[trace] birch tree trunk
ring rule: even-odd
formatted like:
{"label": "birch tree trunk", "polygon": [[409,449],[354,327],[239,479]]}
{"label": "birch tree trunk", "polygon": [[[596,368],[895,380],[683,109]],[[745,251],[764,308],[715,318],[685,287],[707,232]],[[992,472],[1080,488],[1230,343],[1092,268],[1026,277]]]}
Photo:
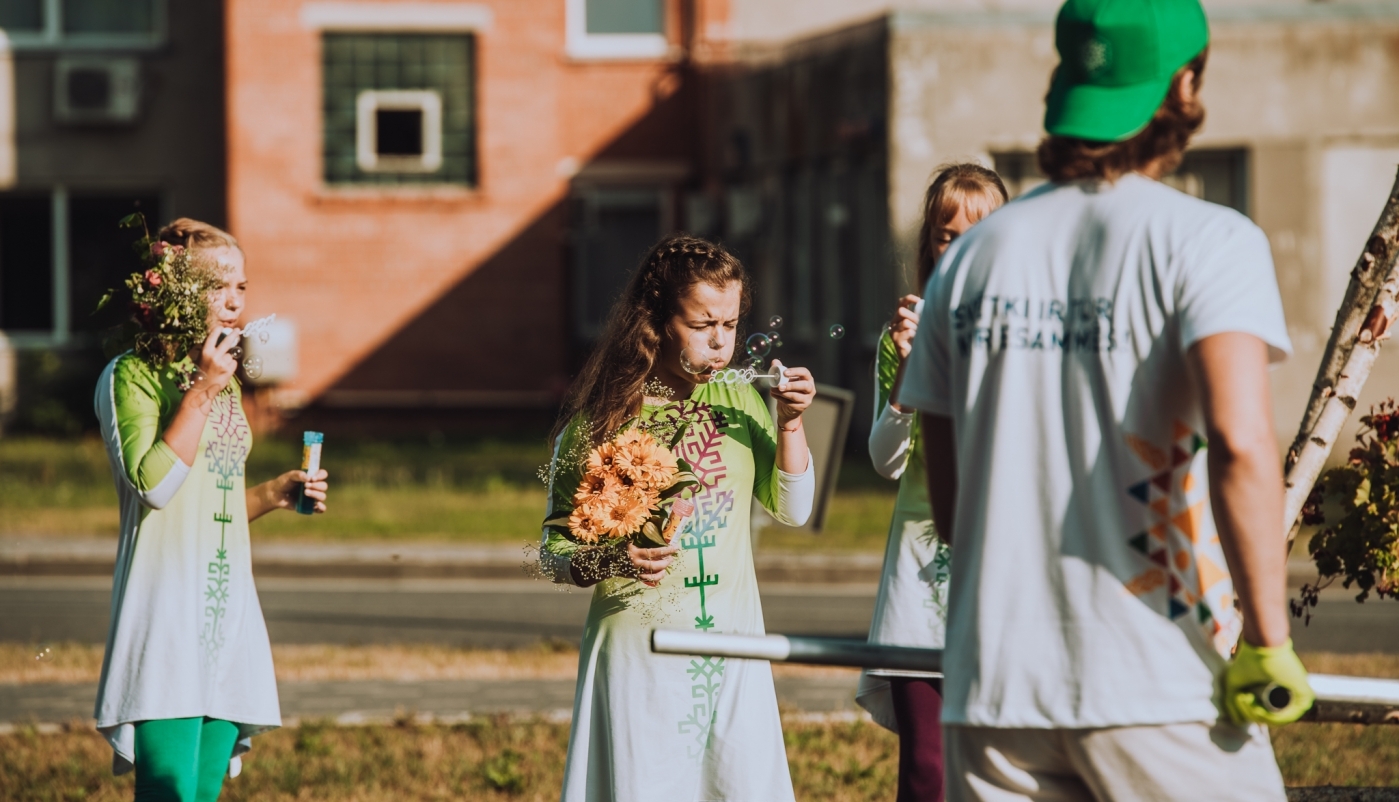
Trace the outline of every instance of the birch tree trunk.
{"label": "birch tree trunk", "polygon": [[1399,174],[1387,203],[1351,275],[1351,279],[1320,366],[1303,420],[1285,463],[1285,529],[1289,546],[1300,528],[1300,512],[1316,482],[1342,428],[1351,413],[1378,356],[1381,341],[1386,338],[1399,310]]}

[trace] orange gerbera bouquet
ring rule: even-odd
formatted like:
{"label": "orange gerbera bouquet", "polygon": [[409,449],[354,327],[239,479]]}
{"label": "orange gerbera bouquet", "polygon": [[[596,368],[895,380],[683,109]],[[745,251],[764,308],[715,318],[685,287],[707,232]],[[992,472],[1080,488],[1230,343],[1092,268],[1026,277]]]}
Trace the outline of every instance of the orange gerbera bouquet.
{"label": "orange gerbera bouquet", "polygon": [[666,546],[685,518],[693,512],[693,503],[679,497],[683,491],[699,483],[689,466],[642,426],[632,426],[592,449],[583,466],[584,474],[574,495],[574,508],[570,514],[550,519],[544,523],[576,542],[590,544],[634,538],[640,547]]}

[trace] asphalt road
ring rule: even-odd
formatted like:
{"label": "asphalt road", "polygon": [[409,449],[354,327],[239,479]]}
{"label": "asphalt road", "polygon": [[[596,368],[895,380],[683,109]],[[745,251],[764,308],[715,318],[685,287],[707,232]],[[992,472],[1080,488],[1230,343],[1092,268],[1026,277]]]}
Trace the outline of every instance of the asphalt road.
{"label": "asphalt road", "polygon": [[[259,593],[272,642],[349,644],[423,642],[486,648],[520,648],[548,638],[577,643],[587,611],[590,592],[559,590],[542,581],[446,580],[306,580],[260,579]],[[0,577],[0,641],[22,642],[69,641],[100,643],[105,640],[110,596],[110,580],[93,578]],[[874,601],[875,587],[863,585],[781,585],[761,587],[767,630],[774,633],[861,637],[866,634]],[[1295,621],[1294,639],[1299,651],[1399,653],[1399,603],[1373,599],[1362,606],[1343,594],[1326,593],[1309,627]]]}
{"label": "asphalt road", "polygon": [[[259,597],[273,643],[437,643],[482,648],[515,648],[550,639],[578,643],[591,596],[588,591],[558,589],[543,581],[447,580],[304,580],[272,579],[258,581]],[[110,605],[110,580],[96,578],[0,577],[0,642],[105,642]],[[768,631],[795,634],[864,637],[874,602],[874,587],[776,585],[761,589]]]}

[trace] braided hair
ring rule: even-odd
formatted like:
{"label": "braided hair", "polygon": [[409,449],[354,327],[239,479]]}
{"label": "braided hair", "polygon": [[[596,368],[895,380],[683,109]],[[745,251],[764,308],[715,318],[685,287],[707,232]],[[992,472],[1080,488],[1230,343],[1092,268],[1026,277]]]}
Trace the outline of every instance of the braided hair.
{"label": "braided hair", "polygon": [[610,311],[601,337],[568,392],[553,435],[557,436],[575,416],[582,415],[590,424],[596,438],[613,431],[640,411],[644,386],[659,357],[668,322],[677,312],[680,299],[701,282],[721,289],[736,281],[742,285],[740,315],[746,314],[751,304],[750,278],[740,261],[722,246],[694,236],[676,233],[661,240],[645,256]]}

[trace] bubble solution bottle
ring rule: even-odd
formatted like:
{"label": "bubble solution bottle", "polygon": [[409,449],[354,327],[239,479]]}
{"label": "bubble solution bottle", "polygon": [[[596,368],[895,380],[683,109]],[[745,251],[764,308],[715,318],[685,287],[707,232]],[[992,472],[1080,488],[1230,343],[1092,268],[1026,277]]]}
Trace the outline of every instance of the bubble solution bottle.
{"label": "bubble solution bottle", "polygon": [[[324,435],[320,432],[306,431],[303,435],[303,458],[301,470],[313,477],[320,469],[320,461]],[[315,512],[316,500],[307,496],[304,484],[296,505],[296,511],[301,514],[310,515]]]}

